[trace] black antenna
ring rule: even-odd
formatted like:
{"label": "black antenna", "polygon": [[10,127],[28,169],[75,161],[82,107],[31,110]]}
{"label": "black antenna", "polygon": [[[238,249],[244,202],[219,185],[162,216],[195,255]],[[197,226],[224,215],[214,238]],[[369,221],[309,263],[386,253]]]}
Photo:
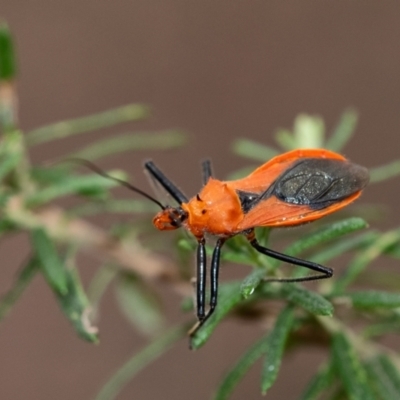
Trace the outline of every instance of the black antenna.
{"label": "black antenna", "polygon": [[151,161],[147,161],[144,165],[146,169],[156,180],[176,201],[180,205],[188,202],[188,198],[183,193],[171,180],[167,178],[161,170]]}
{"label": "black antenna", "polygon": [[96,165],[90,161],[84,159],[76,158],[69,158],[62,161],[77,163],[85,166],[97,174],[106,178],[117,182],[123,186],[143,196],[158,205],[163,211],[166,207],[163,205],[156,199],[150,195],[126,181],[112,176],[108,174]]}

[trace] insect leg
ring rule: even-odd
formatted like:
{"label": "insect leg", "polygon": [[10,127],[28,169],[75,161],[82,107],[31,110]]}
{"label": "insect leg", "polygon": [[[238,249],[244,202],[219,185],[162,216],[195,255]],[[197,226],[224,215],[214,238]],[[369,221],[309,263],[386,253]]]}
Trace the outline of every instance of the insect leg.
{"label": "insect leg", "polygon": [[147,161],[144,165],[145,169],[154,177],[167,192],[180,204],[188,202],[187,196],[183,194],[173,182],[167,178],[163,172],[151,161]]}
{"label": "insect leg", "polygon": [[189,335],[192,337],[198,330],[209,318],[213,313],[215,309],[217,304],[218,292],[218,279],[220,260],[220,252],[221,248],[225,241],[225,239],[218,239],[217,243],[212,256],[211,268],[210,273],[210,304],[209,309],[203,318],[199,320],[197,324],[189,331]]}
{"label": "insect leg", "polygon": [[205,239],[201,238],[198,242],[197,255],[197,268],[196,291],[196,299],[197,317],[199,321],[203,321],[205,316],[206,289],[206,262]]}
{"label": "insect leg", "polygon": [[221,248],[225,241],[225,239],[218,239],[216,246],[213,253],[210,272],[210,306],[206,316],[202,323],[211,316],[215,309],[217,304],[218,292],[218,281],[220,261],[220,252]]}
{"label": "insect leg", "polygon": [[211,161],[208,159],[202,161],[202,170],[203,182],[204,186],[208,181],[211,176],[212,178],[212,168]]}
{"label": "insect leg", "polygon": [[299,282],[323,279],[333,277],[333,271],[331,268],[309,261],[287,255],[283,254],[267,248],[260,245],[255,237],[254,230],[251,230],[246,236],[252,246],[259,252],[268,256],[284,262],[307,268],[316,272],[318,272],[318,274],[311,275],[303,277],[295,278],[274,278],[266,279],[266,281],[273,282]]}

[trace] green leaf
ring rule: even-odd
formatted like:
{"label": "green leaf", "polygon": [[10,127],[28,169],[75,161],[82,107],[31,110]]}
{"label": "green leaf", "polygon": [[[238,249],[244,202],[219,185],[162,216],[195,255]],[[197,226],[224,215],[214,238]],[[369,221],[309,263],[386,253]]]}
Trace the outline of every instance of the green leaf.
{"label": "green leaf", "polygon": [[66,268],[60,258],[52,240],[42,228],[37,228],[31,232],[32,243],[37,256],[40,268],[47,282],[52,289],[56,296],[63,312],[68,317],[78,334],[84,339],[90,342],[97,342],[97,328],[92,327],[89,320],[90,306],[82,287],[78,273],[74,268]]}
{"label": "green leaf", "polygon": [[328,248],[319,251],[315,254],[310,257],[313,262],[323,264],[354,249],[362,248],[368,245],[377,238],[379,234],[373,231],[370,231],[354,237],[348,238],[347,237],[337,243],[330,244]]}
{"label": "green leaf", "polygon": [[85,340],[92,343],[98,343],[98,334],[97,336],[98,329],[92,325],[90,318],[92,310],[79,278],[78,271],[74,268],[66,268],[67,289],[65,293],[55,292],[59,303],[64,314],[69,319],[79,336]]}
{"label": "green leaf", "polygon": [[247,139],[238,139],[233,142],[232,147],[234,153],[243,157],[249,158],[253,160],[264,162],[270,159],[278,154],[278,151],[273,148],[257,142]]}
{"label": "green leaf", "polygon": [[338,124],[333,133],[326,143],[326,148],[336,152],[341,151],[346,144],[352,136],[356,127],[358,118],[357,112],[352,109],[347,109],[343,114]]}
{"label": "green leaf", "polygon": [[0,321],[9,313],[12,307],[22,294],[26,288],[32,280],[38,270],[38,264],[37,259],[31,258],[19,273],[17,278],[12,288],[1,298],[0,303]]}
{"label": "green leaf", "polygon": [[384,254],[386,254],[394,258],[399,259],[400,257],[400,245],[399,243],[395,243],[394,245],[389,247],[385,250]]}
{"label": "green leaf", "polygon": [[[228,261],[256,267],[261,267],[265,269],[265,272],[272,265],[271,261],[273,259],[262,254],[258,252],[250,246],[248,242],[243,235],[237,235],[226,242],[226,250],[222,254],[222,259]],[[265,243],[266,241],[267,235],[261,230],[259,236],[258,234],[261,244],[265,238]]]}
{"label": "green leaf", "polygon": [[[398,386],[400,377],[398,371],[387,357],[382,355],[370,360],[364,365],[367,372],[369,384],[375,391],[379,398],[384,399],[396,399],[400,398],[400,387]],[[389,370],[386,369],[389,365]]]}
{"label": "green leaf", "polygon": [[295,242],[285,249],[285,254],[296,255],[321,244],[326,243],[343,236],[368,227],[367,222],[360,218],[356,217],[352,217],[347,219],[332,223],[323,227]]}
{"label": "green leaf", "polygon": [[0,81],[3,80],[7,81],[15,78],[16,74],[16,60],[14,48],[13,39],[10,31],[7,24],[0,20]]}
{"label": "green leaf", "polygon": [[284,298],[285,298],[292,303],[302,308],[315,315],[332,316],[334,309],[332,304],[318,293],[310,291],[297,284],[289,283],[285,283],[281,288],[281,292]]}
{"label": "green leaf", "polygon": [[311,291],[295,283],[275,283],[265,282],[259,286],[254,294],[255,298],[280,299],[284,299],[306,310],[315,315],[332,316],[333,312],[333,307],[331,303],[319,294]]}
{"label": "green leaf", "polygon": [[216,327],[220,322],[242,299],[240,291],[240,282],[233,282],[229,283],[225,283],[219,287],[218,304],[214,313],[195,334],[191,341],[191,348],[197,349],[204,345],[207,341]]}
{"label": "green leaf", "polygon": [[267,341],[268,342],[266,359],[263,366],[262,373],[262,379],[261,383],[262,393],[265,395],[268,390],[276,380],[280,367],[286,342],[295,321],[293,308],[287,307],[278,317],[274,327],[268,336]]}
{"label": "green leaf", "polygon": [[160,332],[164,324],[164,320],[162,314],[160,301],[153,291],[135,276],[133,274],[125,273],[120,273],[117,282],[116,290],[118,302],[121,309],[129,321],[143,333],[146,335],[154,335]]}
{"label": "green leaf", "polygon": [[14,170],[19,163],[21,159],[22,154],[18,153],[9,153],[0,158],[0,180],[4,179],[8,174]]}
{"label": "green leaf", "polygon": [[301,394],[300,400],[317,400],[321,394],[325,391],[332,385],[334,376],[334,372],[331,361],[329,364],[320,369],[317,373],[312,379],[302,395]]}
{"label": "green leaf", "polygon": [[[118,183],[109,179],[106,179],[102,176],[91,174],[89,175],[73,176],[69,176],[65,179],[60,181],[37,192],[28,197],[27,202],[28,207],[35,207],[51,201],[57,198],[72,194],[89,195],[99,194],[110,188],[117,186]],[[114,171],[107,173],[119,179],[126,179],[126,175],[120,171]]]}
{"label": "green leaf", "polygon": [[[5,233],[9,233],[15,230],[15,225],[4,217],[0,219],[0,237],[4,235]],[[0,208],[4,208],[5,203],[6,204],[10,197],[9,195],[1,195],[0,193]]]}
{"label": "green leaf", "polygon": [[313,116],[305,114],[300,114],[295,118],[293,136],[295,140],[296,144],[296,148],[322,148],[324,140],[325,130],[324,122],[322,118],[318,116]]}
{"label": "green leaf", "polygon": [[400,307],[400,293],[394,293],[378,291],[371,290],[369,291],[361,291],[349,293],[346,293],[346,297],[350,298],[354,307],[358,308],[367,309],[380,308],[384,308],[388,309]]}
{"label": "green leaf", "polygon": [[335,368],[340,377],[347,394],[350,400],[374,400],[375,398],[369,388],[366,373],[355,353],[354,349],[342,333],[338,333],[334,335],[332,347],[333,355],[333,359],[335,364]]}
{"label": "green leaf", "polygon": [[[291,244],[285,249],[284,254],[295,256],[304,252],[305,251],[322,244],[327,243],[344,235],[352,233],[368,226],[368,225],[363,219],[356,217],[352,217],[347,219],[332,223],[324,226],[316,231],[304,236],[303,238]],[[281,262],[277,260],[272,260],[273,265],[276,269]]]}
{"label": "green leaf", "polygon": [[34,145],[74,135],[97,130],[125,122],[131,121],[135,121],[147,118],[149,115],[149,108],[141,104],[130,104],[110,110],[84,117],[64,121],[38,128],[30,132],[26,136],[27,144]]}
{"label": "green leaf", "polygon": [[372,183],[380,182],[397,176],[400,175],[400,160],[396,160],[385,165],[378,167],[373,168],[369,170],[370,176],[370,182]]}
{"label": "green leaf", "polygon": [[[279,352],[272,348],[275,344],[284,346],[287,335],[282,342],[282,337],[278,339],[278,332],[280,332],[284,335],[289,332],[293,324],[294,318],[293,312],[290,308],[286,308],[278,317],[275,326],[271,332],[266,337],[264,336],[251,347],[238,361],[234,366],[226,375],[223,379],[212,400],[225,400],[229,399],[232,392],[239,382],[257,360],[261,358],[267,351],[272,350],[272,355],[270,360],[278,361],[277,370],[279,367],[281,356],[279,358]],[[268,380],[271,378],[268,375]]]}
{"label": "green leaf", "polygon": [[239,382],[258,359],[260,359],[262,356],[268,349],[269,344],[266,337],[264,337],[257,342],[248,350],[246,352],[234,366],[226,375],[223,379],[214,396],[212,400],[225,400],[229,399],[232,392]]}
{"label": "green leaf", "polygon": [[[225,261],[227,261],[246,265],[259,266],[258,258],[259,254],[252,249],[246,241],[246,243],[242,242],[243,237],[241,235],[236,237],[235,237],[228,241],[227,248],[222,254],[221,258]],[[206,251],[212,253],[212,249]]]}
{"label": "green leaf", "polygon": [[186,335],[187,326],[178,326],[180,327],[175,327],[164,333],[157,339],[137,354],[130,358],[111,378],[101,390],[96,397],[95,400],[111,400],[116,398],[118,394],[129,381],[139,372],[154,360],[158,359],[165,352],[176,342]]}
{"label": "green leaf", "polygon": [[242,296],[246,299],[250,297],[254,292],[255,290],[263,280],[264,279],[266,274],[266,270],[262,268],[256,268],[255,270],[244,279],[241,285],[240,289]]}
{"label": "green leaf", "polygon": [[195,242],[186,238],[182,238],[180,239],[179,239],[177,244],[179,248],[189,251],[194,251],[196,248]]}
{"label": "green leaf", "polygon": [[67,155],[66,158],[80,158],[93,161],[102,158],[112,155],[135,150],[158,149],[162,150],[182,146],[186,141],[186,137],[182,132],[174,130],[165,130],[167,131],[155,132],[129,133],[127,134],[115,135],[111,138],[98,141],[94,144],[82,149],[77,152]]}
{"label": "green leaf", "polygon": [[391,312],[388,318],[389,320],[372,324],[366,327],[362,332],[362,336],[369,339],[382,336],[387,334],[394,333],[398,333],[400,330],[400,320],[394,315]]}
{"label": "green leaf", "polygon": [[34,181],[42,186],[49,185],[56,183],[57,184],[60,180],[64,180],[71,176],[71,169],[64,164],[63,166],[58,165],[54,165],[51,167],[47,167],[35,166],[31,168],[31,176]]}
{"label": "green leaf", "polygon": [[276,141],[284,150],[289,151],[294,149],[298,146],[297,145],[296,141],[291,131],[287,129],[285,129],[279,128],[275,133],[275,139]]}
{"label": "green leaf", "polygon": [[[228,240],[226,243],[225,248],[229,251],[231,251],[235,253],[246,253],[248,256],[251,252],[251,246],[249,246],[249,242],[248,241],[244,236],[245,235],[236,235]],[[225,249],[224,254],[226,251]]]}
{"label": "green leaf", "polygon": [[381,369],[384,373],[392,386],[397,393],[400,393],[400,376],[399,369],[394,365],[389,357],[383,354],[382,354],[377,357],[377,361],[379,364]]}
{"label": "green leaf", "polygon": [[48,283],[57,294],[66,295],[68,291],[69,279],[66,269],[59,257],[53,241],[47,234],[45,230],[41,228],[37,228],[31,232],[31,238],[33,247],[39,261],[41,270]]}
{"label": "green leaf", "polygon": [[381,235],[374,241],[361,253],[357,255],[349,265],[344,274],[333,283],[332,295],[337,295],[343,293],[346,287],[352,283],[365,269],[372,261],[378,257],[393,245],[400,241],[400,230],[393,230]]}
{"label": "green leaf", "polygon": [[9,132],[9,134],[3,138],[3,140],[0,144],[0,180],[4,179],[7,175],[15,169],[20,162],[24,153],[24,148],[23,148],[21,132],[16,130]]}

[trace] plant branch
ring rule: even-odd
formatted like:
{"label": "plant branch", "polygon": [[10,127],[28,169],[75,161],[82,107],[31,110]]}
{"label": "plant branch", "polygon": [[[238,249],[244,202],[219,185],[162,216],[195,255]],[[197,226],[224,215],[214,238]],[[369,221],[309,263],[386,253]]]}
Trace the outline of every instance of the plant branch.
{"label": "plant branch", "polygon": [[23,197],[15,196],[9,199],[4,211],[7,219],[22,228],[29,230],[41,227],[45,229],[50,237],[59,242],[78,245],[81,249],[102,260],[108,260],[118,264],[125,268],[135,272],[145,279],[154,280],[166,280],[173,283],[176,291],[186,295],[191,289],[189,284],[181,281],[176,267],[164,257],[157,256],[147,251],[136,241],[121,243],[111,237],[101,228],[80,219],[69,219],[59,207],[51,206],[37,212],[33,212],[24,208]]}

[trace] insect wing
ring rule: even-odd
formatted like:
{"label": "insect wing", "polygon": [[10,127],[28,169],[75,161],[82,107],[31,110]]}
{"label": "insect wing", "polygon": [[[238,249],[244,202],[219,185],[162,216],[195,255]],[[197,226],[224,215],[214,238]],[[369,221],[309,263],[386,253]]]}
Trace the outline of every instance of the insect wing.
{"label": "insect wing", "polygon": [[309,158],[313,158],[345,160],[344,157],[336,153],[322,149],[298,149],[282,154],[273,158],[259,167],[249,175],[246,177],[229,183],[234,189],[246,192],[251,192],[259,195],[270,187],[275,180],[291,167],[295,163],[302,159]]}
{"label": "insect wing", "polygon": [[241,231],[246,230],[253,227],[260,226],[282,227],[299,225],[304,223],[313,221],[343,208],[350,204],[360,196],[361,190],[346,199],[340,202],[334,204],[325,209],[315,210],[306,205],[299,206],[283,202],[274,196],[264,201],[260,202],[258,206],[254,208],[246,214],[243,220],[239,225],[238,230]]}
{"label": "insect wing", "polygon": [[[242,207],[245,217],[238,228],[244,230],[256,226],[286,226],[295,225],[314,220],[338,210],[346,206],[357,198],[369,180],[368,172],[365,168],[349,162],[341,156],[331,152],[314,150],[298,150],[277,157],[262,166],[249,176],[250,181],[255,176],[259,179],[264,174],[268,179],[269,186],[261,193],[237,191],[242,203]],[[296,159],[296,154],[301,156]],[[281,173],[276,175],[277,170]]]}

